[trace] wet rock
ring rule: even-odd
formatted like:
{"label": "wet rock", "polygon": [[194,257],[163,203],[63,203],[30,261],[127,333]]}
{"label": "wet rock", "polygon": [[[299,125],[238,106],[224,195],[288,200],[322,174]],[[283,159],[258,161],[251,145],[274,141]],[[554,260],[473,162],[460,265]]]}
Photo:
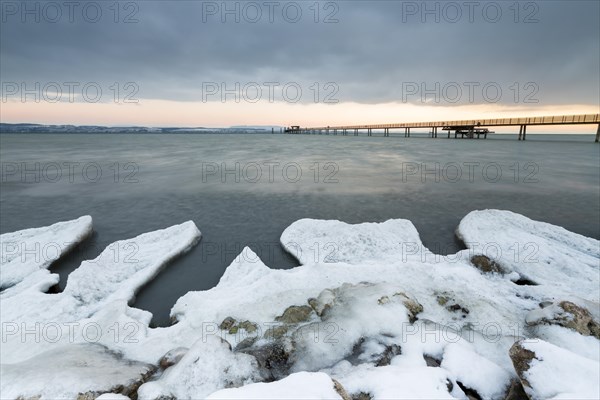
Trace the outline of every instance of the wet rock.
{"label": "wet rock", "polygon": [[439,295],[437,296],[436,297],[437,303],[441,306],[445,306],[448,302],[450,300],[449,297],[443,295]]}
{"label": "wet rock", "polygon": [[530,366],[530,362],[535,358],[535,353],[523,347],[522,346],[520,341],[514,344],[509,351],[509,355],[513,364],[515,370],[522,386],[525,389],[529,388],[530,386],[525,376],[525,372],[529,370]]}
{"label": "wet rock", "polygon": [[228,333],[233,335],[238,333],[239,327],[237,326],[232,326],[228,331]]}
{"label": "wet rock", "polygon": [[389,303],[390,300],[388,296],[384,296],[379,299],[378,298],[378,303],[379,305],[383,305]]}
{"label": "wet rock", "polygon": [[286,309],[282,315],[275,318],[276,321],[291,324],[306,322],[309,318],[314,309],[308,306],[291,306]]}
{"label": "wet rock", "polygon": [[493,260],[488,257],[484,255],[473,255],[470,261],[476,268],[485,273],[496,273],[501,274],[506,273],[501,266]]}
{"label": "wet rock", "polygon": [[174,365],[180,361],[182,357],[186,354],[189,348],[183,347],[180,347],[173,349],[168,352],[159,360],[159,364],[160,368],[165,369],[170,367]]}
{"label": "wet rock", "polygon": [[234,326],[236,321],[231,317],[226,317],[221,323],[219,327],[222,330],[229,330]]}
{"label": "wet rock", "polygon": [[587,309],[569,301],[562,301],[558,303],[553,303],[542,308],[531,311],[526,318],[527,325],[550,324],[562,326],[566,328],[571,329],[585,336],[593,336],[600,339],[600,323],[594,320],[591,314]]}
{"label": "wet rock", "polygon": [[529,400],[529,398],[525,392],[523,386],[519,380],[515,378],[511,383],[504,400]]}
{"label": "wet rock", "polygon": [[352,400],[352,399],[347,392],[340,382],[332,378],[333,384],[334,384],[334,388],[338,394],[339,394],[342,399],[343,400]]}

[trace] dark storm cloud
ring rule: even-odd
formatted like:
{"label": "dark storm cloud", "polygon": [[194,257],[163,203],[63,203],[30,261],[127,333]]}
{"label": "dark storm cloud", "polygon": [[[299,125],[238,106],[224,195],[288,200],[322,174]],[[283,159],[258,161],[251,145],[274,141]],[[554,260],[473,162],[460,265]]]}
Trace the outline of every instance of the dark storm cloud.
{"label": "dark storm cloud", "polygon": [[[338,99],[368,103],[403,100],[421,102],[421,89],[436,90],[436,83],[450,90],[448,96],[454,98],[453,84],[458,83],[463,93],[457,104],[469,101],[467,81],[473,84],[476,104],[484,101],[481,94],[483,84],[495,84],[503,90],[502,103],[514,103],[515,81],[519,89],[518,104],[529,94],[542,105],[576,103],[599,104],[600,36],[600,6],[598,1],[478,2],[436,2],[354,1],[328,2],[298,1],[284,13],[283,8],[292,2],[273,2],[273,23],[266,1],[248,2],[155,1],[121,2],[116,16],[113,2],[99,2],[103,13],[98,22],[90,22],[95,15],[90,7],[86,20],[82,11],[86,2],[79,2],[70,22],[64,1],[56,1],[63,14],[57,23],[50,22],[54,15],[44,2],[26,2],[32,13],[22,16],[23,3],[2,0],[1,52],[0,67],[3,82],[98,82],[107,87],[113,82],[136,82],[140,89],[138,97],[179,100],[201,100],[202,82],[226,82],[229,88],[235,83],[298,82],[305,91],[314,82],[335,82],[339,88]],[[238,24],[233,14],[222,15],[224,9],[240,9]],[[261,7],[262,17],[254,24],[254,5]],[[302,17],[294,24],[296,4],[300,6]],[[36,3],[40,7],[39,23],[35,21]],[[123,23],[129,14],[138,23]],[[319,10],[319,22],[315,24],[315,9]],[[339,22],[323,23],[328,16]],[[406,95],[416,87],[420,88],[415,95]],[[463,15],[457,19],[456,9]],[[434,11],[423,15],[424,9]],[[442,98],[440,104],[450,104]]]}

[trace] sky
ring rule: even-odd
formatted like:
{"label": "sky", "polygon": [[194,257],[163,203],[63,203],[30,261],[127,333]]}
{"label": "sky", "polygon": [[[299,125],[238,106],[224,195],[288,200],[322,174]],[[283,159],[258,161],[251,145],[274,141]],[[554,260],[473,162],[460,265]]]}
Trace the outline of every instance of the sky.
{"label": "sky", "polygon": [[516,116],[600,113],[600,2],[596,1],[273,1],[61,1],[1,1],[0,34],[1,122],[17,123],[171,126],[293,125],[314,126]]}

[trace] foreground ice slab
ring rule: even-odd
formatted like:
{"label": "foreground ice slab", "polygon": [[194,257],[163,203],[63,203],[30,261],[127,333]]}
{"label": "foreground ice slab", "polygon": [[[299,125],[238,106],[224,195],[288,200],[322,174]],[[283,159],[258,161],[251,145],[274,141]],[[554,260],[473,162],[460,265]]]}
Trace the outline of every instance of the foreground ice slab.
{"label": "foreground ice slab", "polygon": [[[177,324],[167,328],[149,329],[150,313],[127,306],[137,289],[155,275],[168,261],[194,244],[200,234],[191,222],[116,243],[119,249],[132,242],[138,247],[134,263],[113,259],[109,248],[95,260],[87,261],[69,277],[66,291],[54,296],[31,290],[2,300],[1,321],[10,329],[3,344],[1,388],[17,394],[19,388],[5,384],[5,377],[17,376],[29,364],[27,393],[37,393],[49,399],[54,395],[41,367],[48,354],[61,359],[59,348],[88,345],[83,327],[92,323],[102,328],[104,334],[94,343],[134,367],[122,376],[137,378],[149,363],[158,368],[155,376],[141,385],[136,393],[140,399],[268,397],[290,393],[313,398],[336,398],[344,393],[382,398],[466,398],[475,394],[484,399],[504,399],[508,391],[535,390],[536,396],[596,398],[595,386],[586,384],[597,369],[599,349],[600,242],[510,212],[489,210],[469,213],[462,221],[456,233],[466,241],[467,249],[448,256],[435,255],[424,247],[413,224],[405,220],[352,225],[337,221],[300,220],[284,231],[280,241],[303,265],[290,270],[272,270],[248,247],[226,270],[218,285],[210,290],[187,293],[178,300],[171,313]],[[64,338],[55,343],[20,340],[21,323],[78,323],[72,343]],[[516,366],[512,346],[524,339],[542,339],[546,345],[532,350],[545,361],[533,360],[527,376]],[[555,354],[563,355],[585,389],[557,386],[544,381],[562,368]],[[91,390],[84,371],[78,382],[76,369],[69,369],[75,389],[82,393]],[[93,365],[100,365],[104,355],[93,355]],[[98,383],[113,372],[107,371],[98,374]],[[34,274],[25,277],[35,286]],[[73,390],[63,397],[76,398]],[[334,379],[343,390],[333,388]],[[63,364],[68,366],[68,350]]]}
{"label": "foreground ice slab", "polygon": [[[92,230],[92,217],[84,216],[75,220],[60,222],[47,227],[27,229],[15,232],[0,235],[0,289],[3,297],[7,297],[25,288],[29,288],[40,281],[45,281],[47,287],[57,283],[56,277],[50,277],[49,273],[45,271],[53,262],[65,254],[91,234]],[[14,287],[36,272],[36,278],[24,283],[20,288]],[[41,285],[40,290],[45,290],[48,288]],[[45,272],[37,272],[41,270]]]}
{"label": "foreground ice slab", "polygon": [[[38,291],[24,291],[1,300],[2,345],[0,391],[10,398],[21,396],[29,397],[40,395],[44,398],[75,398],[77,394],[90,391],[102,393],[136,379],[141,383],[141,377],[149,370],[143,354],[148,355],[153,362],[161,355],[152,355],[152,348],[147,350],[145,342],[151,315],[144,311],[131,308],[126,304],[132,300],[137,290],[156,275],[170,260],[186,251],[200,239],[200,233],[192,221],[162,230],[147,233],[131,239],[113,243],[94,260],[86,261],[69,276],[65,290],[59,294],[48,294]],[[136,249],[132,259],[130,249]],[[58,365],[56,371],[50,365]]]}

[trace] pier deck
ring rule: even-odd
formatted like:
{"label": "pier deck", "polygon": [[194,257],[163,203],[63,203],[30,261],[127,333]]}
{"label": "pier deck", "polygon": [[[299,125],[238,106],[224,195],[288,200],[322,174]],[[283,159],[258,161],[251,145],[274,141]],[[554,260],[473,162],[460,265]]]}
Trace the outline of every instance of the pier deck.
{"label": "pier deck", "polygon": [[487,138],[487,133],[494,133],[487,128],[492,127],[520,126],[518,140],[526,140],[527,126],[598,124],[598,129],[594,140],[599,143],[600,135],[600,114],[583,114],[578,115],[509,118],[491,119],[481,119],[450,121],[416,122],[385,124],[308,127],[294,126],[285,129],[285,133],[294,134],[336,134],[347,135],[348,131],[352,131],[354,136],[358,136],[359,131],[366,131],[367,136],[372,136],[373,130],[382,130],[385,137],[390,136],[390,129],[404,129],[404,137],[410,137],[411,129],[426,128],[430,129],[429,136],[437,139],[439,127],[447,133],[449,139],[454,131],[454,137],[469,138],[482,137]]}

